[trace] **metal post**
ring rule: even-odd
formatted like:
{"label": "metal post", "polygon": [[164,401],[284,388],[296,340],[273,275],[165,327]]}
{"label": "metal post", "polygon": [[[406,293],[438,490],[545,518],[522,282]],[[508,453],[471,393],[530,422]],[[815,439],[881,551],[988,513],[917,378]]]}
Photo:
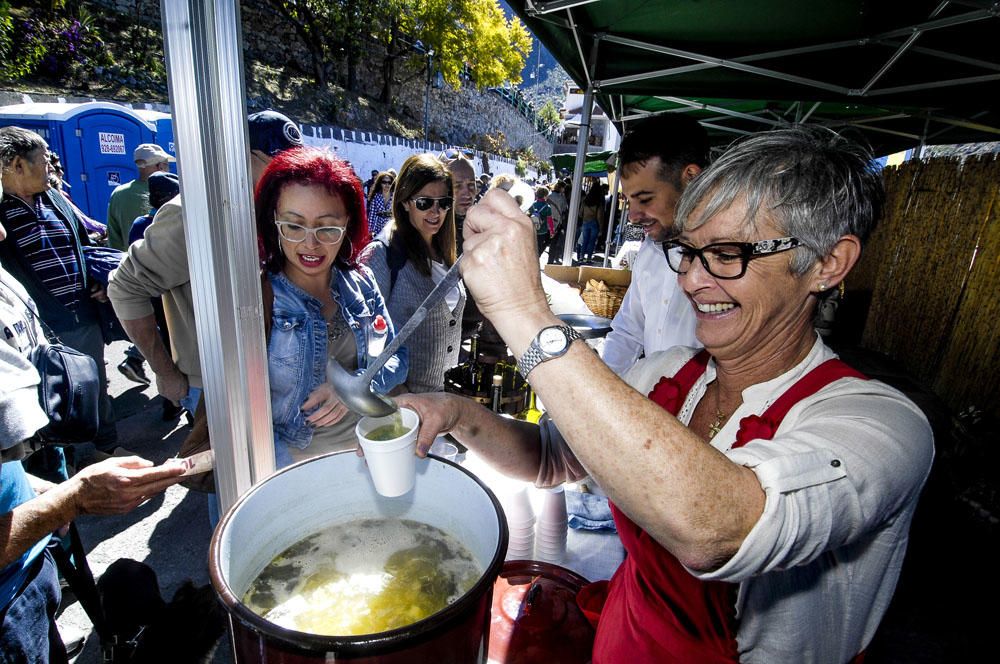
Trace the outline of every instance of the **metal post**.
{"label": "metal post", "polygon": [[424,120],[424,150],[429,152],[429,111],[430,93],[432,81],[432,60],[434,53],[433,49],[427,52],[427,71],[425,95]]}
{"label": "metal post", "polygon": [[[575,245],[575,237],[582,192],[582,182],[589,142],[589,135],[592,116],[593,99],[595,90],[593,85],[589,84],[585,92],[581,112],[581,120],[573,176],[569,215],[566,226],[566,235],[562,260],[562,265],[572,265],[572,256]],[[590,55],[590,72],[594,72],[600,38],[596,37]]]}
{"label": "metal post", "polygon": [[620,169],[616,167],[614,174],[614,183],[611,189],[612,202],[606,238],[603,267],[610,267],[610,258],[609,254],[618,213],[618,196],[621,185],[620,180]]}
{"label": "metal post", "polygon": [[274,471],[274,458],[270,402],[253,205],[251,197],[239,3],[222,0],[161,0],[161,8],[172,112],[182,190],[185,233],[211,442],[215,453],[215,478],[221,509],[225,510],[254,483]]}
{"label": "metal post", "polygon": [[582,198],[582,183],[589,141],[589,134],[592,112],[594,90],[591,86],[584,94],[583,107],[581,114],[581,121],[572,182],[572,188],[568,222],[566,226],[566,235],[562,265],[571,265],[573,251],[575,247],[575,237],[579,211]]}

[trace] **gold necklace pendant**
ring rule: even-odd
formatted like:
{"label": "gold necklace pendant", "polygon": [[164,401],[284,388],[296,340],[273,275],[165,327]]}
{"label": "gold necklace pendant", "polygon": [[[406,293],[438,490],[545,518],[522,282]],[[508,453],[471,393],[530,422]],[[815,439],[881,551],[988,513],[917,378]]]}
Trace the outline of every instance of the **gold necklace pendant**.
{"label": "gold necklace pendant", "polygon": [[716,409],[716,419],[709,427],[708,436],[710,440],[722,429],[727,418],[725,414],[720,410]]}

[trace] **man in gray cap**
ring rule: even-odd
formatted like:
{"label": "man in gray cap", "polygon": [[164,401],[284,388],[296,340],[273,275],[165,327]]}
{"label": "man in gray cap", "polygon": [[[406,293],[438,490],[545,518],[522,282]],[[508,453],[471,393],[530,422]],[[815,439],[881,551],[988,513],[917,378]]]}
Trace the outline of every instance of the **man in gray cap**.
{"label": "man in gray cap", "polygon": [[148,178],[154,172],[169,171],[169,164],[177,160],[157,144],[141,144],[134,151],[133,156],[138,172],[138,178],[127,183],[120,185],[112,192],[109,202],[107,214],[108,244],[113,248],[123,251],[128,248],[128,237],[132,222],[148,211]]}
{"label": "man in gray cap", "polygon": [[[109,202],[107,215],[108,245],[121,251],[125,251],[129,245],[128,238],[133,221],[150,210],[148,181],[151,175],[160,172],[169,172],[169,164],[177,160],[158,145],[147,143],[138,145],[133,154],[139,177],[127,183],[120,185],[112,192]],[[150,381],[146,375],[143,366],[143,358],[134,345],[126,349],[126,358],[117,366],[120,372],[134,382],[149,385]]]}
{"label": "man in gray cap", "polygon": [[[200,363],[180,195],[160,207],[142,239],[131,245],[119,268],[110,274],[108,294],[126,332],[144,355],[155,375],[159,395],[193,412],[202,386]],[[303,145],[298,127],[284,115],[273,111],[263,111],[248,116],[251,169],[254,187],[274,155],[283,150]],[[162,296],[172,353],[168,351],[159,335],[150,298]]]}

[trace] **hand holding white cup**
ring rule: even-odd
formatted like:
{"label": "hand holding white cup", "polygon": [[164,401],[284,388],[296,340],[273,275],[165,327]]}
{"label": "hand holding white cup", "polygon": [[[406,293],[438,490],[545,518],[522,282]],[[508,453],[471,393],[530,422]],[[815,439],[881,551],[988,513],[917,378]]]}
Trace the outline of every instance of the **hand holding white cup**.
{"label": "hand holding white cup", "polygon": [[404,495],[414,488],[416,473],[416,460],[415,447],[420,424],[420,419],[416,411],[402,407],[399,411],[405,433],[394,435],[388,431],[394,423],[395,415],[373,418],[364,416],[356,426],[356,434],[364,454],[375,489],[381,495],[387,497],[396,497]]}

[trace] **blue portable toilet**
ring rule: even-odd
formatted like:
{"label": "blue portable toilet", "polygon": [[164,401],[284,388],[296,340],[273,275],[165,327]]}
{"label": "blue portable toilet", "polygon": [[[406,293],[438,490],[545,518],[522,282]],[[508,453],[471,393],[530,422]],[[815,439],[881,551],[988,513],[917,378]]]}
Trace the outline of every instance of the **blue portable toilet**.
{"label": "blue portable toilet", "polygon": [[[176,159],[176,149],[171,114],[147,109],[135,109],[134,113],[151,124],[155,127],[155,137],[154,142],[161,147],[170,155]],[[177,162],[170,162],[170,168],[171,172],[177,172]]]}
{"label": "blue portable toilet", "polygon": [[51,150],[59,154],[65,171],[65,180],[70,186],[69,193],[74,203],[88,216],[106,223],[108,201],[114,188],[138,177],[138,170],[133,160],[133,153],[138,144],[155,142],[156,126],[126,107],[104,102],[89,102],[77,104],[49,103],[33,103],[0,107],[0,126],[14,125],[37,132],[47,141]]}

